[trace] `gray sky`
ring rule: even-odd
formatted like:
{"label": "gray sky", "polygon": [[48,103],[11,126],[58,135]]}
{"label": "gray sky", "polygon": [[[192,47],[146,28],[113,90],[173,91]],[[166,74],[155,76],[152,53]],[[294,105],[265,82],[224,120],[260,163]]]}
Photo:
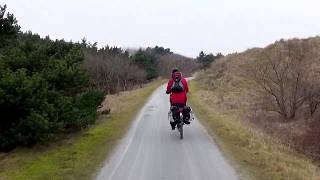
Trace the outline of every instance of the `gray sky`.
{"label": "gray sky", "polygon": [[77,41],[85,37],[92,42],[97,42],[100,46],[105,44],[127,47],[143,47],[159,45],[170,48],[175,52],[188,56],[196,57],[201,50],[208,52],[220,52],[224,53],[239,52],[251,47],[262,47],[282,38],[305,37],[320,35],[320,0],[314,0],[93,0],[89,1],[79,0],[6,0],[1,0],[0,4],[7,4],[8,11],[15,14],[23,31],[30,30],[43,36],[48,35],[53,38]]}

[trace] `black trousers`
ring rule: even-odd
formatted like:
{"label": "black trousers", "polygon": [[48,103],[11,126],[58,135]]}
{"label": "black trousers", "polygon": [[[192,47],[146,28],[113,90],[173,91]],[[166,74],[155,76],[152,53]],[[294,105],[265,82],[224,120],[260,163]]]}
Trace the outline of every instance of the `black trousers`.
{"label": "black trousers", "polygon": [[178,121],[180,118],[180,113],[179,109],[182,108],[182,110],[183,120],[185,121],[190,119],[190,111],[191,111],[190,107],[185,105],[186,104],[172,104],[171,107],[172,114],[174,121]]}

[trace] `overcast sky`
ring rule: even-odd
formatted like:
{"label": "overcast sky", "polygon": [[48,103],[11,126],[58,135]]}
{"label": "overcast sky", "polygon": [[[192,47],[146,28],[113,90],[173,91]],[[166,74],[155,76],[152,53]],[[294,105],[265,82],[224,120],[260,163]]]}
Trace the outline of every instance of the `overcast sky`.
{"label": "overcast sky", "polygon": [[8,11],[15,14],[23,31],[30,30],[43,36],[48,35],[53,38],[78,41],[85,37],[92,42],[96,42],[100,45],[108,45],[126,47],[144,47],[157,45],[170,48],[175,52],[188,56],[196,57],[201,50],[214,53],[219,52],[225,53],[238,52],[254,47],[263,47],[281,38],[306,37],[320,35],[320,0],[314,0],[92,0],[88,1],[78,0],[1,0],[0,4],[7,4]]}

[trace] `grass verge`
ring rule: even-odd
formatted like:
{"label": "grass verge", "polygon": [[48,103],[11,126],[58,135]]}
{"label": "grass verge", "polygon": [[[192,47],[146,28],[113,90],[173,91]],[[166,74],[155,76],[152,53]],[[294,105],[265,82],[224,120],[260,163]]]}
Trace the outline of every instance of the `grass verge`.
{"label": "grass verge", "polygon": [[[304,157],[295,153],[288,148],[276,143],[271,139],[256,131],[242,121],[236,120],[231,115],[218,113],[217,110],[211,108],[211,106],[205,103],[210,97],[210,93],[215,93],[200,89],[200,83],[194,80],[190,82],[190,90],[189,101],[195,113],[214,138],[225,155],[231,162],[240,176],[240,179],[254,179],[265,180],[274,179],[278,180],[282,179],[299,180],[304,179],[308,180],[317,179],[317,167]],[[205,101],[203,94],[208,94]]]}
{"label": "grass verge", "polygon": [[111,116],[105,118],[95,125],[82,132],[76,134],[64,141],[55,143],[50,143],[47,147],[41,146],[34,147],[30,149],[24,148],[19,148],[7,154],[0,154],[0,180],[10,180],[45,179],[75,179],[79,180],[86,179],[92,179],[99,168],[121,138],[126,132],[135,116],[151,94],[163,81],[158,80],[149,84],[143,88],[128,92],[124,92],[117,95],[106,96],[111,109]]}

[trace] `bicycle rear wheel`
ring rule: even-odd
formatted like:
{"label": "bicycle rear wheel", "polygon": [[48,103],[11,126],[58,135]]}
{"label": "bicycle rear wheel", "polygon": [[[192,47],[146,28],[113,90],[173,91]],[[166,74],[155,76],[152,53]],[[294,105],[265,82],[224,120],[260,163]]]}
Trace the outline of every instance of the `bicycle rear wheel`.
{"label": "bicycle rear wheel", "polygon": [[180,139],[183,139],[183,123],[182,123],[178,125],[178,129],[180,134]]}

